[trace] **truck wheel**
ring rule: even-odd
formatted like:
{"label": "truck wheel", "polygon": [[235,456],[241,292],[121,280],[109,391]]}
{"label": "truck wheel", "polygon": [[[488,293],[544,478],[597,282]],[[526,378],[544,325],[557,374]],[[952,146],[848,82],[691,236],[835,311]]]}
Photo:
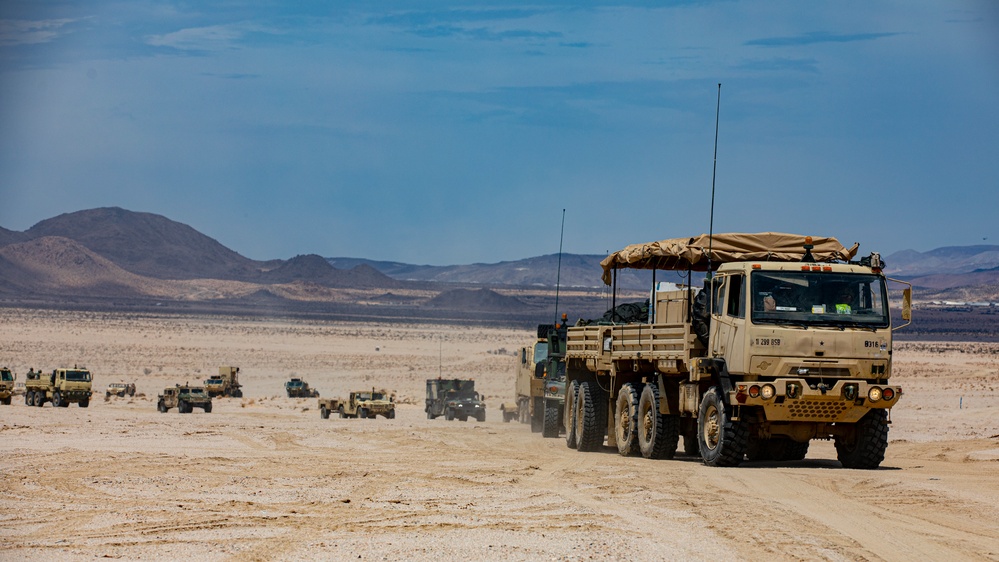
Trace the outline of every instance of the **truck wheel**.
{"label": "truck wheel", "polygon": [[637,431],[640,390],[628,382],[620,388],[616,402],[615,415],[615,427],[617,446],[620,454],[626,456],[639,450],[638,446]]}
{"label": "truck wheel", "polygon": [[157,403],[157,408],[160,413],[166,413],[168,409],[166,408],[164,403],[161,401]]}
{"label": "truck wheel", "polygon": [[232,396],[238,398],[242,398],[243,396],[241,389],[235,389],[237,390],[232,391]]}
{"label": "truck wheel", "polygon": [[368,418],[368,413],[367,409],[361,408],[359,411],[359,418],[364,419]]}
{"label": "truck wheel", "polygon": [[389,419],[394,419],[395,417],[395,412],[394,410],[390,410],[386,415],[386,418]]}
{"label": "truck wheel", "polygon": [[544,419],[544,398],[532,398],[533,409],[531,415],[531,431],[535,433],[543,431]]}
{"label": "truck wheel", "polygon": [[[89,406],[89,399],[82,399],[84,400],[80,400],[78,404],[80,408],[88,408]],[[68,407],[69,403],[64,401],[63,406],[64,407]]]}
{"label": "truck wheel", "polygon": [[106,396],[105,394],[106,399],[109,399],[111,395],[112,394],[108,391],[106,391]]}
{"label": "truck wheel", "polygon": [[25,405],[28,406],[32,406],[33,404],[33,397],[34,393],[29,391],[25,393]]}
{"label": "truck wheel", "polygon": [[476,415],[476,420],[479,422],[485,422],[486,418],[486,413],[483,411]]}
{"label": "truck wheel", "polygon": [[867,469],[877,469],[883,460],[888,443],[887,409],[872,409],[855,424],[855,430],[853,436],[835,437],[835,445],[838,459],[842,464],[844,468]]}
{"label": "truck wheel", "polygon": [[565,402],[563,410],[563,425],[566,432],[566,446],[573,449],[577,448],[578,444],[576,433],[576,402],[579,386],[579,382],[574,380],[566,388],[566,393]]}
{"label": "truck wheel", "polygon": [[53,394],[53,400],[52,398],[53,407],[62,407],[62,398],[60,390],[56,390]]}
{"label": "truck wheel", "polygon": [[603,445],[606,429],[606,404],[603,404],[603,392],[595,382],[582,382],[579,387],[576,403],[576,423],[577,449],[581,451],[596,451]]}
{"label": "truck wheel", "polygon": [[727,413],[719,392],[716,387],[712,387],[704,394],[699,408],[698,423],[699,446],[704,463],[710,466],[736,466],[741,463],[745,455],[748,444],[748,427],[743,421],[732,421]]}
{"label": "truck wheel", "polygon": [[320,407],[320,411],[321,419],[328,419],[329,417],[329,410],[327,409],[323,406],[324,407]]}
{"label": "truck wheel", "polygon": [[[559,418],[558,405],[556,400],[545,400],[544,419],[544,424],[542,434],[543,438],[557,438],[559,435]],[[485,415],[483,412],[483,419]]]}
{"label": "truck wheel", "polygon": [[210,403],[206,403],[203,408],[203,411],[206,413],[211,413],[212,409],[212,404]]}
{"label": "truck wheel", "polygon": [[338,413],[340,418],[343,419],[346,417],[343,406],[342,405],[338,407]]}
{"label": "truck wheel", "polygon": [[183,414],[187,414],[192,412],[193,409],[190,405],[185,402],[179,402],[178,407],[179,412]]}
{"label": "truck wheel", "polygon": [[649,383],[643,388],[639,401],[636,431],[637,435],[638,447],[644,458],[655,459],[673,459],[677,450],[679,435],[679,417],[675,415],[665,415],[660,413],[659,408],[660,400],[659,387],[654,383]]}

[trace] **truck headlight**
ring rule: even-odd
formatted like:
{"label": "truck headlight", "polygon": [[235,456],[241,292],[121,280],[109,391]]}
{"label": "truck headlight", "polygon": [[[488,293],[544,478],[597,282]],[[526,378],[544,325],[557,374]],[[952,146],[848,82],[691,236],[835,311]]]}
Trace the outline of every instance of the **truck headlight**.
{"label": "truck headlight", "polygon": [[868,393],[868,397],[871,402],[876,402],[882,399],[882,390],[878,387],[871,387]]}
{"label": "truck headlight", "polygon": [[770,384],[764,384],[761,390],[761,395],[764,400],[770,400],[775,396],[776,390],[774,386]]}

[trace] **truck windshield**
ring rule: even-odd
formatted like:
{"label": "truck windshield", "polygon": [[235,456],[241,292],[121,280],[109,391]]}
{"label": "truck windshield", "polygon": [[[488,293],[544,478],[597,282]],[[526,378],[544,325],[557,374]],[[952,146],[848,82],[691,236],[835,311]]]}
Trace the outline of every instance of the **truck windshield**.
{"label": "truck windshield", "polygon": [[65,380],[70,381],[91,381],[91,376],[89,371],[81,370],[67,370],[65,376]]}
{"label": "truck windshield", "polygon": [[887,291],[883,278],[877,275],[802,271],[753,271],[751,277],[752,322],[756,324],[791,324],[815,326],[881,328],[887,328],[890,322],[887,304]]}
{"label": "truck windshield", "polygon": [[13,379],[12,372],[8,370],[2,370],[4,371],[0,371],[0,380],[5,381],[12,381]]}
{"label": "truck windshield", "polygon": [[546,360],[548,355],[548,342],[539,342],[535,345],[534,352],[534,362],[535,364]]}

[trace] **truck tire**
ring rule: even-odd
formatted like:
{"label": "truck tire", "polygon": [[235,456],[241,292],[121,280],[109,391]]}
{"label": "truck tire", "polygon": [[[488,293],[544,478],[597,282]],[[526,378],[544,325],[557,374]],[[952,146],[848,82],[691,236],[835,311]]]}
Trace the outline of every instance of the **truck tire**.
{"label": "truck tire", "polygon": [[568,448],[575,449],[578,447],[578,443],[576,433],[576,402],[579,386],[579,382],[574,380],[566,388],[566,393],[565,402],[563,410],[563,426],[566,432],[566,444]]}
{"label": "truck tire", "polygon": [[[78,402],[79,407],[82,408],[88,408],[89,406],[89,399],[83,399]],[[69,403],[64,401],[63,406],[64,407],[68,407]]]}
{"label": "truck tire", "polygon": [[55,390],[53,394],[53,400],[52,398],[53,407],[62,407],[63,402],[61,393],[59,390]]}
{"label": "truck tire", "polygon": [[698,432],[699,446],[703,462],[708,465],[721,467],[736,466],[741,463],[745,455],[748,444],[748,428],[744,421],[732,421],[726,410],[719,391],[716,387],[712,387],[704,394],[699,408],[698,423]]}
{"label": "truck tire", "polygon": [[385,417],[387,418],[385,419],[394,419],[395,417],[395,409],[388,411]]}
{"label": "truck tire", "polygon": [[232,391],[232,396],[238,398],[242,398],[243,396],[241,389],[234,389],[236,390]]}
{"label": "truck tire", "polygon": [[361,419],[367,419],[368,417],[368,410],[364,408],[360,408],[358,414]]}
{"label": "truck tire", "polygon": [[844,468],[865,469],[877,469],[883,460],[888,443],[887,409],[872,409],[855,424],[855,431],[853,436],[835,437],[835,445],[838,460],[842,463]]}
{"label": "truck tire", "polygon": [[203,408],[204,413],[211,413],[212,409],[212,403],[206,403]]}
{"label": "truck tire", "polygon": [[544,398],[538,398],[536,397],[532,399],[533,409],[531,416],[531,431],[535,433],[541,432],[543,430],[544,420]]}
{"label": "truck tire", "polygon": [[644,458],[653,459],[673,459],[677,450],[679,435],[679,416],[661,414],[659,410],[660,396],[658,386],[654,383],[644,385],[639,400],[636,431],[639,450]]}
{"label": "truck tire", "polygon": [[634,385],[628,382],[620,388],[616,402],[615,413],[615,429],[618,452],[624,456],[639,451],[637,433],[639,403],[641,383]]}
{"label": "truck tire", "polygon": [[329,417],[329,410],[324,406],[320,406],[320,411],[321,419],[328,419]]}
{"label": "truck tire", "polygon": [[606,432],[606,417],[607,409],[603,399],[603,392],[596,382],[582,382],[579,387],[576,403],[576,423],[577,449],[586,452],[599,450],[603,445]]}
{"label": "truck tire", "polygon": [[483,410],[483,412],[478,413],[475,417],[477,422],[485,422],[486,418],[486,414]]}
{"label": "truck tire", "polygon": [[33,404],[33,397],[34,393],[30,391],[26,391],[28,392],[25,392],[25,405],[28,406],[32,406]]}
{"label": "truck tire", "polygon": [[346,418],[346,413],[345,415],[344,409],[342,405],[341,404],[338,408],[338,412],[339,418],[343,419]]}
{"label": "truck tire", "polygon": [[558,404],[556,400],[545,400],[544,423],[542,433],[543,438],[557,438],[559,435],[559,427]]}
{"label": "truck tire", "polygon": [[166,413],[168,409],[166,408],[164,403],[160,400],[157,405],[157,410],[161,413]]}

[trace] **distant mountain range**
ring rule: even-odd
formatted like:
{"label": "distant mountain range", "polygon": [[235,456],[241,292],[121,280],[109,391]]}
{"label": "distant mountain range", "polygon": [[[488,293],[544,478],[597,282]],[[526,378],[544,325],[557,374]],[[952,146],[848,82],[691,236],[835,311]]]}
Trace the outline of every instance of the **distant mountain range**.
{"label": "distant mountain range", "polygon": [[[552,254],[489,264],[433,266],[355,258],[328,258],[305,254],[285,260],[253,261],[188,226],[155,214],[129,211],[121,208],[100,208],[64,214],[42,221],[21,233],[0,227],[0,299],[10,303],[32,300],[50,302],[80,298],[229,303],[280,308],[280,303],[310,311],[319,306],[336,307],[345,314],[389,313],[439,317],[444,310],[535,316],[549,304],[549,296],[557,282],[584,295],[572,305],[591,310],[606,306],[606,288],[600,283],[600,255]],[[908,280],[917,287],[917,300],[999,301],[999,246],[942,247],[928,252],[908,250],[885,257],[888,275]],[[620,270],[617,283],[621,290],[644,291],[650,286],[651,271]],[[684,279],[672,272],[658,272],[656,280],[680,282]]]}

